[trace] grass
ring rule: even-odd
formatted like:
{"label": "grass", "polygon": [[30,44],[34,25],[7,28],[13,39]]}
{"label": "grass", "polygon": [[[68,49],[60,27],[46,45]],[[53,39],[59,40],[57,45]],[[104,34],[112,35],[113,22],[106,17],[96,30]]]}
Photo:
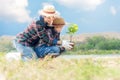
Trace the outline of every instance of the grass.
{"label": "grass", "polygon": [[120,50],[78,50],[74,51],[76,50],[70,50],[72,51],[67,51],[63,54],[67,54],[67,55],[71,54],[75,54],[82,55],[80,54],[84,55],[82,54],[86,55],[95,54],[99,55],[112,54],[120,54]]}
{"label": "grass", "polygon": [[6,78],[6,80],[120,80],[120,76],[119,78],[120,72],[120,59],[107,59],[101,60],[89,58],[90,59],[73,59],[67,60],[60,58],[50,59],[52,58],[46,58],[43,60],[39,60],[35,61],[25,62],[17,61],[9,62],[4,59],[4,57],[1,57],[0,60],[0,76],[2,75],[3,78]]}
{"label": "grass", "polygon": [[76,54],[80,55],[83,54],[81,55],[85,54],[83,55],[95,54],[99,55],[110,54],[120,54],[120,50],[100,50],[96,49],[84,50],[79,49],[79,46],[76,46],[72,49],[74,50],[68,50],[63,54],[68,54],[66,55],[72,54]]}
{"label": "grass", "polygon": [[[70,59],[68,60],[60,58],[50,59],[52,58],[45,58],[44,60],[40,60],[27,62],[17,61],[9,62],[4,59],[4,56],[7,52],[0,52],[0,80],[120,80],[120,58],[108,59],[96,59],[92,58],[82,59]],[[68,51],[63,54],[67,54],[102,54],[120,54],[120,50],[80,50],[79,45],[72,50],[73,51]],[[10,46],[8,44],[8,47],[5,46],[5,50],[4,50],[3,45],[4,44],[6,44],[6,41],[4,41],[9,39],[4,39],[6,40],[2,40],[1,51],[6,51],[6,48],[9,51]],[[79,36],[76,40],[80,40]]]}

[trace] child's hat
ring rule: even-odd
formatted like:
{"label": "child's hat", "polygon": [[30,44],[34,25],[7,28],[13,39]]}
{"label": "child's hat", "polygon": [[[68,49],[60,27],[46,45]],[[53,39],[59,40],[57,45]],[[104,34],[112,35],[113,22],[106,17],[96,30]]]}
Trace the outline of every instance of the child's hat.
{"label": "child's hat", "polygon": [[63,18],[59,17],[58,17],[54,19],[52,25],[65,25],[65,22]]}

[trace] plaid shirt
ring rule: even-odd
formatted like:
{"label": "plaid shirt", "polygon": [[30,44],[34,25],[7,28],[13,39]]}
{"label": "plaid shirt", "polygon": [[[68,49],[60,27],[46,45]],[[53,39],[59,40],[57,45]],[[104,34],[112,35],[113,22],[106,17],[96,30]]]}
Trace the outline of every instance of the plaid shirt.
{"label": "plaid shirt", "polygon": [[[25,31],[21,33],[16,36],[16,40],[23,45],[26,46],[34,47],[39,45],[39,46],[43,44],[46,44],[50,46],[51,45],[56,45],[58,40],[59,40],[59,33],[54,32],[56,33],[51,33],[53,32],[49,29],[47,29],[43,26],[39,25],[35,22],[33,21],[27,28]],[[52,34],[54,35],[51,35]]]}
{"label": "plaid shirt", "polygon": [[[48,42],[43,39],[40,39],[38,45],[36,46],[42,46],[40,45],[46,44],[48,46],[56,45],[58,40],[60,40],[60,33],[56,32],[54,29],[49,27],[50,28],[48,28],[45,30],[48,37],[49,41],[53,41],[52,42]],[[51,43],[52,43],[52,44],[51,45]]]}

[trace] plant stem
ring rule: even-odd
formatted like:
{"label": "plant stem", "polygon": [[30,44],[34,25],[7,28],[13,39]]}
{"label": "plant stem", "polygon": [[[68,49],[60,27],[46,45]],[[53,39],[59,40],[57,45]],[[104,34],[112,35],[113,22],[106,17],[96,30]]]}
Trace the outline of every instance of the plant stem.
{"label": "plant stem", "polygon": [[70,42],[72,42],[72,39],[73,35],[71,33],[70,38]]}

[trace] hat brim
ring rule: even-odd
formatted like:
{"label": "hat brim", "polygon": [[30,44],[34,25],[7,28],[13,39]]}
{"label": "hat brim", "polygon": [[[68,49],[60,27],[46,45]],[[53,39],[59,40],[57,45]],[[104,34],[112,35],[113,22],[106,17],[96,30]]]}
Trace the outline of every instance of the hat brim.
{"label": "hat brim", "polygon": [[63,23],[65,24],[52,24],[53,26],[60,25],[67,26],[67,23]]}
{"label": "hat brim", "polygon": [[59,17],[60,15],[61,14],[57,11],[54,13],[45,13],[42,9],[40,12],[39,10],[39,15],[48,16],[49,17],[50,16]]}

